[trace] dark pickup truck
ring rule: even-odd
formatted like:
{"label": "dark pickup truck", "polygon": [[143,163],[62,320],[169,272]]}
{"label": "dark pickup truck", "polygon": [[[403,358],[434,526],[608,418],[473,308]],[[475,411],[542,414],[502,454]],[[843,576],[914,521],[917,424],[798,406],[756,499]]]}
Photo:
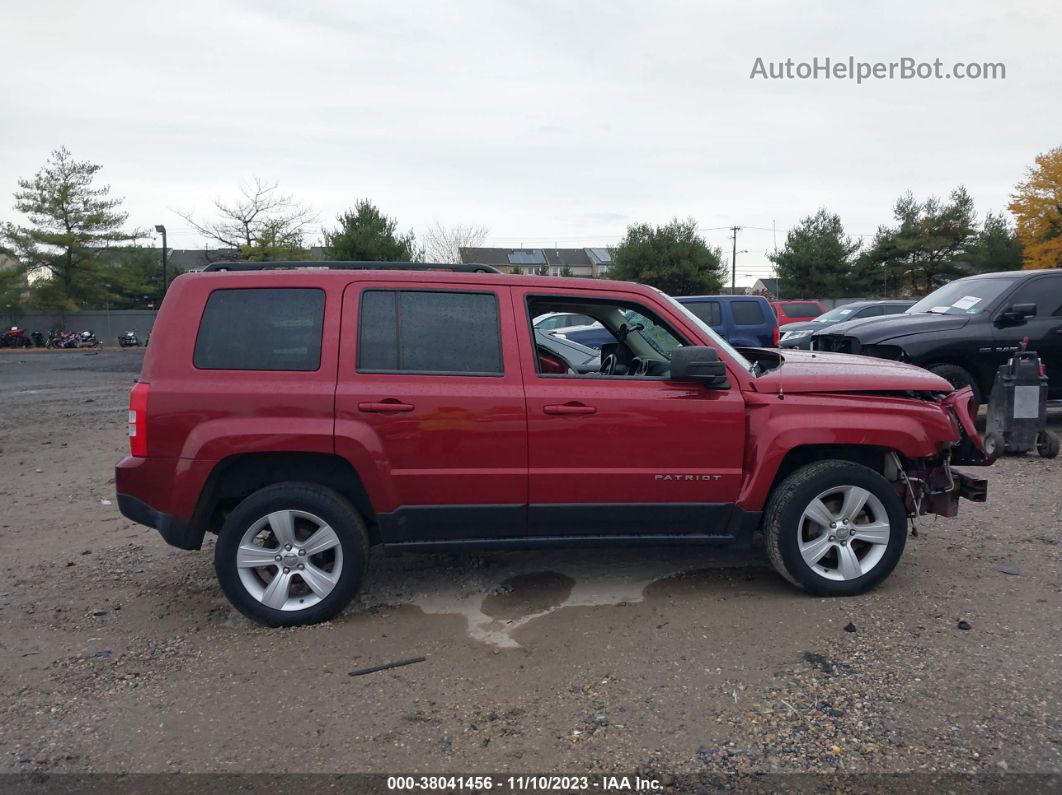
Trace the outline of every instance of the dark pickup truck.
{"label": "dark pickup truck", "polygon": [[944,377],[957,388],[971,386],[978,405],[988,397],[998,366],[1008,360],[1027,338],[1029,350],[1035,350],[1047,367],[1050,399],[1062,399],[1062,269],[981,274],[953,281],[928,295],[900,316],[850,321],[834,325],[812,335],[812,350],[858,354],[916,364]]}

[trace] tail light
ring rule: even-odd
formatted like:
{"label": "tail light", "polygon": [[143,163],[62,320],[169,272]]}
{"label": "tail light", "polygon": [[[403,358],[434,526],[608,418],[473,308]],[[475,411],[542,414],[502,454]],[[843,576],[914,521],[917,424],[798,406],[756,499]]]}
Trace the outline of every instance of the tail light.
{"label": "tail light", "polygon": [[776,348],[779,347],[780,341],[780,331],[778,326],[776,325],[773,330],[772,335],[772,347]]}
{"label": "tail light", "polygon": [[130,446],[130,455],[137,457],[147,457],[148,453],[147,424],[147,409],[149,385],[145,383],[136,383],[130,393],[128,419],[128,431]]}

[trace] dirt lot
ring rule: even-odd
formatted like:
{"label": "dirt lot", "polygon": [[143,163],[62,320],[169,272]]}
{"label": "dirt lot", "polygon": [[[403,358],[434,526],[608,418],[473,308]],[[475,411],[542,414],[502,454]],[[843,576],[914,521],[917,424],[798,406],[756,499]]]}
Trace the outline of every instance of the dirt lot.
{"label": "dirt lot", "polygon": [[[649,771],[662,774],[792,771],[1061,772],[1062,768],[1062,659],[1060,549],[1062,522],[1062,459],[1010,458],[989,469],[990,502],[964,505],[959,520],[923,519],[898,569],[881,589],[860,598],[827,601],[798,594],[769,569],[759,551],[739,557],[708,550],[571,551],[470,556],[375,556],[361,600],[333,623],[306,629],[265,631],[230,609],[212,577],[212,542],[200,553],[170,549],[152,531],[124,520],[113,502],[112,464],[124,452],[126,394],[140,366],[138,351],[0,353],[0,535],[7,572],[0,591],[0,772],[90,771],[449,772]],[[351,670],[421,655],[423,663],[353,678]]]}

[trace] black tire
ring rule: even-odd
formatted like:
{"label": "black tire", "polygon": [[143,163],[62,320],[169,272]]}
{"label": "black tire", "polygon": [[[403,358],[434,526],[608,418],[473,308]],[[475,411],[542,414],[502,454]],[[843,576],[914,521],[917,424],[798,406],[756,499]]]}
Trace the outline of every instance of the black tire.
{"label": "black tire", "polygon": [[[265,487],[245,498],[227,517],[220,531],[215,549],[215,571],[222,590],[236,609],[252,620],[270,627],[288,627],[319,623],[333,618],[347,606],[359,590],[368,564],[369,544],[364,522],[350,502],[333,490],[316,484],[300,482],[284,482]],[[290,510],[306,512],[322,519],[335,531],[342,554],[342,567],[338,579],[330,593],[306,609],[285,610],[270,608],[249,592],[240,576],[236,561],[237,551],[246,532],[257,522],[270,513]]]}
{"label": "black tire", "polygon": [[[763,529],[769,558],[775,569],[791,583],[816,596],[851,596],[866,592],[883,581],[894,569],[904,551],[907,535],[907,516],[905,507],[894,486],[879,473],[863,465],[841,460],[826,460],[807,465],[796,471],[776,486],[768,501],[763,520]],[[801,522],[805,509],[818,497],[829,490],[853,485],[866,490],[876,498],[887,515],[889,538],[879,560],[864,575],[850,579],[833,580],[818,573],[802,557],[799,546],[804,530]]]}
{"label": "black tire", "polygon": [[980,388],[970,373],[961,366],[949,364],[933,364],[925,366],[929,371],[940,376],[951,383],[957,390],[969,385],[973,392],[973,402],[972,413],[976,419],[977,412],[982,403],[982,396]]}
{"label": "black tire", "polygon": [[983,438],[983,444],[986,456],[993,461],[1005,453],[1005,443],[1001,436],[995,432],[990,432]]}
{"label": "black tire", "polygon": [[1038,452],[1041,457],[1051,459],[1057,457],[1060,451],[1060,441],[1058,435],[1051,431],[1047,430],[1043,430],[1038,434],[1036,446]]}

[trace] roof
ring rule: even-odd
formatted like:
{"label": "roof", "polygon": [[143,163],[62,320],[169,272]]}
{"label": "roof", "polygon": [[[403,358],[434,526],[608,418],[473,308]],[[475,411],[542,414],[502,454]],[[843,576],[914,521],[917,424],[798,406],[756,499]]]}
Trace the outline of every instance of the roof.
{"label": "roof", "polygon": [[612,259],[608,249],[600,247],[590,248],[517,248],[461,247],[459,250],[462,263],[482,263],[505,269],[515,266],[588,266],[596,264],[611,264]]}
{"label": "roof", "polygon": [[291,269],[235,270],[204,271],[181,274],[172,284],[202,279],[219,279],[240,283],[259,285],[287,282],[296,286],[321,286],[363,280],[375,280],[395,282],[455,284],[483,284],[543,288],[562,288],[567,291],[585,289],[597,291],[608,290],[628,292],[654,297],[659,293],[653,288],[639,283],[579,277],[560,277],[484,272],[452,272],[432,270],[377,270],[367,269],[347,270],[340,268],[317,269],[304,267]]}

